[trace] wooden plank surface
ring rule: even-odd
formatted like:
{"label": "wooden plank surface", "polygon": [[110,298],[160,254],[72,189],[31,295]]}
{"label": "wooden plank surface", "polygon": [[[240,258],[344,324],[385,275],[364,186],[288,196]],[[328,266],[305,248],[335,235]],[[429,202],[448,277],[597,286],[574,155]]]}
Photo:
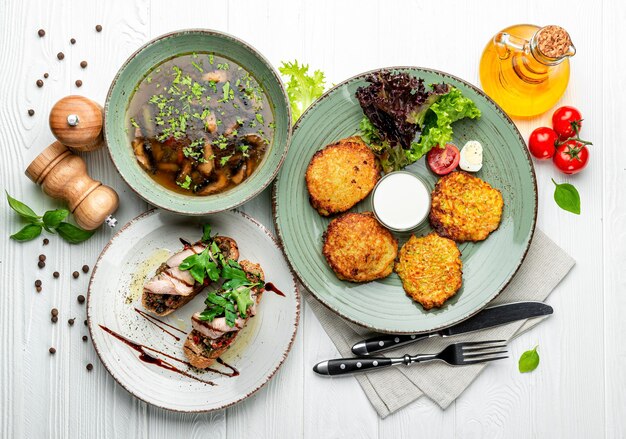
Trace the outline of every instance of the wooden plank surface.
{"label": "wooden plank surface", "polygon": [[[351,0],[347,1],[232,0],[172,2],[141,0],[111,1],[8,1],[0,3],[0,65],[4,74],[0,86],[0,176],[2,187],[40,212],[60,205],[42,194],[22,173],[26,166],[52,139],[46,117],[54,101],[70,93],[82,94],[103,103],[111,80],[122,62],[143,43],[163,33],[184,28],[212,28],[236,35],[256,47],[275,65],[296,58],[326,72],[329,83],[336,83],[365,70],[388,65],[420,65],[447,71],[478,85],[478,61],[484,45],[497,30],[518,22],[557,23],[569,30],[579,52],[572,61],[571,83],[561,103],[579,106],[585,117],[584,136],[594,141],[590,165],[581,175],[565,178],[548,163],[536,164],[539,192],[539,226],[577,260],[577,266],[547,301],[556,309],[555,315],[511,344],[512,359],[492,366],[445,412],[425,398],[380,421],[355,380],[321,380],[310,371],[313,363],[338,354],[312,312],[304,305],[298,337],[287,362],[269,385],[244,403],[207,416],[169,413],[137,401],[116,384],[100,364],[90,343],[83,343],[85,310],[75,297],[85,293],[89,276],[71,277],[84,263],[92,266],[111,233],[103,230],[82,246],[68,246],[54,236],[45,248],[40,239],[20,245],[6,238],[21,225],[5,205],[1,212],[0,278],[2,282],[0,361],[0,437],[94,438],[98,437],[333,438],[461,437],[465,438],[626,437],[626,370],[625,319],[620,315],[626,307],[626,277],[621,266],[626,260],[626,195],[626,165],[619,134],[626,88],[618,34],[626,17],[624,2],[608,0],[596,3],[534,0],[512,7],[493,0],[480,2]],[[117,190],[122,200],[118,219],[123,223],[147,209],[117,175],[105,150],[85,156],[91,174]],[[578,217],[559,210],[553,200],[551,178],[576,184],[582,199],[582,214]],[[538,343],[542,363],[534,374],[518,374],[515,363],[520,354]],[[268,190],[242,208],[272,229]],[[549,114],[529,121],[516,121],[525,137],[537,126],[549,124]],[[50,308],[60,309],[59,324],[50,324]],[[40,90],[35,83],[46,71],[51,75]],[[47,254],[46,268],[37,268],[37,255]],[[43,280],[42,294],[35,293],[34,279]],[[52,283],[52,271],[60,271],[60,279]],[[44,39],[37,36],[38,28],[47,30]],[[92,373],[85,370],[87,362],[95,364]],[[95,33],[95,24],[103,25],[103,33]],[[78,65],[83,59],[90,63],[85,70]],[[58,350],[53,358],[48,352],[50,345]],[[66,56],[62,62],[55,57],[61,50]],[[28,108],[36,109],[34,118],[27,115]],[[74,84],[78,78],[84,82],[79,90]]]}

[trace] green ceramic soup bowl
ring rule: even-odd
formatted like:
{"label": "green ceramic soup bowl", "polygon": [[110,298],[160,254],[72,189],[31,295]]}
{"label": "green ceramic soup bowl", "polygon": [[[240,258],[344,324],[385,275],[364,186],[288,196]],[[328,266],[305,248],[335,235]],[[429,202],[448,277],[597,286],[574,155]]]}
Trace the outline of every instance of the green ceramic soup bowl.
{"label": "green ceramic soup bowl", "polygon": [[[287,153],[291,137],[291,114],[286,92],[278,74],[266,58],[248,44],[230,35],[218,31],[199,29],[189,29],[163,35],[147,43],[134,53],[121,67],[114,79],[108,93],[104,110],[105,123],[104,135],[111,158],[120,175],[135,192],[149,203],[167,210],[187,215],[202,215],[232,209],[252,199],[271,183],[279,170]],[[133,152],[127,129],[126,112],[135,88],[151,69],[169,59],[194,52],[210,52],[233,61],[249,72],[264,89],[273,112],[275,127],[274,136],[261,162],[253,174],[240,184],[224,192],[206,196],[188,195],[177,193],[155,182],[139,165]]]}

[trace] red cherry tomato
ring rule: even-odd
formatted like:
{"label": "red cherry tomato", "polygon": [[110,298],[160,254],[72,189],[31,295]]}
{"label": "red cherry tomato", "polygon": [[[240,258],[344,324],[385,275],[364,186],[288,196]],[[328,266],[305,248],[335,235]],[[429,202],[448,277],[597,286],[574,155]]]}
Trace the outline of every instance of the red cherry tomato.
{"label": "red cherry tomato", "polygon": [[430,168],[436,175],[446,175],[453,171],[459,163],[460,159],[460,153],[458,148],[452,143],[447,143],[445,148],[435,147],[430,150],[427,154],[427,161]]}
{"label": "red cherry tomato", "polygon": [[576,140],[572,139],[557,147],[556,153],[554,156],[553,161],[556,167],[562,172],[566,174],[576,174],[586,167],[589,159],[589,152],[588,147]]}
{"label": "red cherry tomato", "polygon": [[552,116],[552,122],[553,128],[559,136],[562,141],[572,137],[576,137],[578,132],[582,127],[582,117],[580,112],[576,108],[569,106],[565,106],[557,109]]}
{"label": "red cherry tomato", "polygon": [[529,138],[528,144],[530,152],[534,157],[540,160],[546,160],[551,158],[554,156],[556,149],[555,144],[558,139],[558,134],[553,129],[546,127],[539,127],[532,132]]}

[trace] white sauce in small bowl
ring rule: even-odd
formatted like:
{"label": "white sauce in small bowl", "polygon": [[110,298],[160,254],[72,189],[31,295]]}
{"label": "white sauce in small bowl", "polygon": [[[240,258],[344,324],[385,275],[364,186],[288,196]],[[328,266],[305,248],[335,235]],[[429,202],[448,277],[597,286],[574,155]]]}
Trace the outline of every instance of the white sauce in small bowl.
{"label": "white sauce in small bowl", "polygon": [[419,177],[406,171],[396,171],[388,174],[381,178],[373,190],[372,201],[372,209],[379,222],[390,230],[401,232],[412,230],[421,224],[429,214],[431,203],[430,191]]}

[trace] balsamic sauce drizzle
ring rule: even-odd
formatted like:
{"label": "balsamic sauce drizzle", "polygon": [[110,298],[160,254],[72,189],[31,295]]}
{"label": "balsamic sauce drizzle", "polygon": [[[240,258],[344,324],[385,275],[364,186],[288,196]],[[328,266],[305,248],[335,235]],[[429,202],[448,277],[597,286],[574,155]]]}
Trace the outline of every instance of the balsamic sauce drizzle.
{"label": "balsamic sauce drizzle", "polygon": [[[203,383],[213,386],[218,385],[211,381],[204,380],[177,368],[169,362],[158,358],[148,352],[149,351],[160,354],[179,363],[183,364],[191,368],[194,368],[190,363],[148,346],[142,345],[129,339],[102,325],[99,325],[103,330],[124,343],[136,351],[140,353],[139,358],[142,362],[158,365],[157,366],[177,373]],[[241,373],[234,367],[218,357],[217,362],[231,371],[229,372],[222,371],[212,368],[201,369],[204,372],[211,372],[228,377],[237,377]]]}
{"label": "balsamic sauce drizzle", "polygon": [[101,329],[108,333],[136,351],[139,352],[139,360],[146,363],[153,364],[164,369],[174,372],[195,380],[212,386],[216,385],[214,382],[202,379],[195,376],[176,367],[172,364],[162,359],[156,357],[147,351],[150,351],[159,354],[183,364],[190,366],[188,362],[179,359],[163,352],[157,350],[148,346],[142,345],[129,339],[102,325],[99,325]]}
{"label": "balsamic sauce drizzle", "polygon": [[164,322],[157,318],[148,314],[145,312],[135,307],[134,310],[148,321],[169,335],[171,335],[176,341],[180,341],[180,337],[179,337],[162,326],[160,325],[164,325],[183,334],[186,334],[186,332],[174,326]]}
{"label": "balsamic sauce drizzle", "polygon": [[285,294],[274,285],[273,283],[269,282],[265,284],[264,289],[268,291],[271,291],[280,296],[285,297]]}

